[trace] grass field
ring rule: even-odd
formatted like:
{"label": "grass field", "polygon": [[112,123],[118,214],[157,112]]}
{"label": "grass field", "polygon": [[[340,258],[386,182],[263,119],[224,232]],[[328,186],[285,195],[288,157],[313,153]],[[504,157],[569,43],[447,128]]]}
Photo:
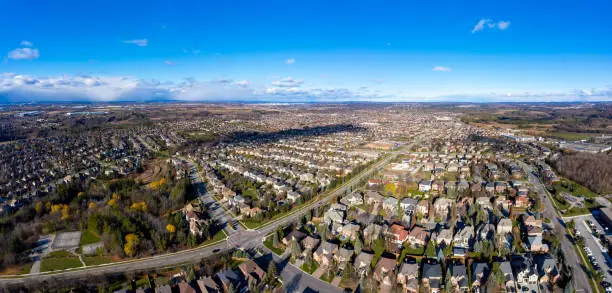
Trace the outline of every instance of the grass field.
{"label": "grass field", "polygon": [[46,257],[42,259],[41,264],[41,272],[45,272],[50,271],[81,267],[82,265],[78,257],[66,251],[54,251],[49,253]]}
{"label": "grass field", "polygon": [[85,256],[84,255],[83,260],[87,266],[98,265],[103,264],[110,263],[113,261],[110,257],[104,256]]}
{"label": "grass field", "polygon": [[82,247],[85,245],[101,242],[101,239],[96,233],[89,230],[86,230],[82,232],[82,235],[80,241],[80,246]]}

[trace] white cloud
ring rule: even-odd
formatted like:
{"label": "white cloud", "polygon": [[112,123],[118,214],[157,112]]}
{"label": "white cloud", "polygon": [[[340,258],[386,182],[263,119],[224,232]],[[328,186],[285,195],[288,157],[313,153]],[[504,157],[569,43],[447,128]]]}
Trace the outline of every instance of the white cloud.
{"label": "white cloud", "polygon": [[173,66],[176,64],[172,61],[168,60],[167,59],[164,63],[169,66]]}
{"label": "white cloud", "polygon": [[121,42],[128,44],[133,44],[137,46],[144,47],[148,45],[148,40],[146,39],[136,39],[132,40],[125,40]]}
{"label": "white cloud", "polygon": [[289,58],[291,59],[287,59],[286,62],[289,66],[290,65],[294,64],[296,60],[293,58]]}
{"label": "white cloud", "polygon": [[[423,101],[424,96],[413,96],[397,92],[392,95],[377,90],[363,87],[354,89],[305,87],[303,81],[287,78],[278,81],[268,86],[256,87],[246,80],[221,79],[209,81],[199,81],[194,78],[187,78],[178,82],[164,82],[153,80],[145,80],[127,76],[81,76],[39,77],[9,73],[0,74],[0,103],[12,102],[47,101],[55,102],[66,101],[99,101],[103,102],[118,101],[141,101],[164,100],[199,101],[260,101],[283,102],[300,102],[385,101]],[[443,95],[431,96],[426,100],[430,101],[465,102],[505,102],[510,101],[523,102],[546,101],[612,101],[612,87],[600,88],[576,89],[567,91],[538,93],[528,92]]]}
{"label": "white cloud", "polygon": [[272,82],[273,85],[277,87],[288,88],[293,88],[300,87],[304,82],[301,80],[297,80],[292,78],[292,77],[288,77],[277,81]]}
{"label": "white cloud", "polygon": [[477,22],[477,23],[473,28],[471,32],[473,33],[471,34],[484,30],[485,28],[494,29],[505,30],[509,27],[511,22],[509,21],[496,21],[489,19],[482,19]]}
{"label": "white cloud", "polygon": [[21,42],[20,45],[26,47],[31,47],[34,45],[30,42],[25,40]]}
{"label": "white cloud", "polygon": [[450,72],[452,69],[450,67],[442,66],[436,66],[432,68],[433,71],[444,72]]}
{"label": "white cloud", "polygon": [[502,30],[506,30],[510,25],[510,21],[499,21],[497,24],[498,29]]}
{"label": "white cloud", "polygon": [[17,60],[31,60],[39,58],[39,53],[38,49],[25,47],[26,48],[18,48],[13,50],[8,53],[7,57],[8,59]]}

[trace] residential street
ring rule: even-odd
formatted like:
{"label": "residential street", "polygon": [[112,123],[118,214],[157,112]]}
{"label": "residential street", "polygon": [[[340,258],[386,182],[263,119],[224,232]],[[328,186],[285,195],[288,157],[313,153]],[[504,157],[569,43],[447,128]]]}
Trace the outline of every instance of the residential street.
{"label": "residential street", "polygon": [[561,223],[563,221],[557,214],[550,198],[549,197],[545,187],[538,177],[533,174],[533,167],[521,161],[518,161],[529,178],[529,181],[534,187],[540,197],[544,210],[542,214],[543,218],[551,219],[552,224],[556,234],[560,242],[562,251],[565,251],[566,260],[572,268],[574,281],[576,292],[589,292],[591,291],[589,279],[582,267],[582,263],[578,255],[574,253],[574,247],[568,238],[569,236],[565,233],[565,229]]}

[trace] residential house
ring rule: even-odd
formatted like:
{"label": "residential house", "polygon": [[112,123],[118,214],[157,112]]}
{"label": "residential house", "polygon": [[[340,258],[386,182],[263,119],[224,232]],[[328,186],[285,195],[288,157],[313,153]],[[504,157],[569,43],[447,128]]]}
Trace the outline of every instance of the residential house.
{"label": "residential house", "polygon": [[404,213],[409,215],[413,215],[416,209],[418,202],[416,199],[410,198],[403,198],[400,203],[400,208],[403,209]]}
{"label": "residential house", "polygon": [[398,200],[394,197],[388,197],[384,200],[383,205],[383,209],[387,211],[391,214],[393,214],[393,215],[397,213],[398,205]]}
{"label": "residential house", "polygon": [[433,239],[439,246],[446,246],[450,245],[453,239],[453,233],[452,229],[440,229],[439,231],[434,234]]}
{"label": "residential house", "polygon": [[307,236],[301,241],[301,245],[305,251],[307,250],[314,251],[317,247],[320,242],[320,239],[312,237],[313,236]]}
{"label": "residential house", "polygon": [[501,234],[512,233],[512,227],[513,229],[512,220],[508,218],[503,218],[498,222],[496,232],[497,230],[497,234]]}
{"label": "residential house", "polygon": [[500,263],[500,271],[504,274],[505,280],[505,284],[504,282],[505,288],[507,293],[512,293],[516,292],[516,284],[512,270],[512,267],[510,262],[509,261],[505,261]]}
{"label": "residential house", "polygon": [[347,205],[351,206],[356,205],[360,205],[364,203],[363,198],[363,196],[358,192],[353,192],[343,198],[342,198],[341,202],[342,202]]}
{"label": "residential house", "polygon": [[475,288],[479,288],[486,284],[489,272],[489,267],[487,263],[477,262],[476,262],[472,264],[473,271],[472,276],[472,283],[471,285],[473,289]]}
{"label": "residential house", "polygon": [[328,267],[332,260],[333,256],[337,253],[338,249],[338,245],[327,241],[320,244],[318,248],[313,254],[313,258],[320,266],[324,268]]}
{"label": "residential house", "polygon": [[241,274],[236,271],[232,269],[227,269],[217,273],[215,276],[220,282],[222,289],[223,287],[223,292],[228,292],[230,287],[232,287],[236,290],[239,291],[247,286],[247,282]]}
{"label": "residential house", "polygon": [[421,247],[425,246],[429,237],[429,232],[428,232],[423,228],[418,226],[414,226],[408,235],[407,240],[408,243],[413,247]]}
{"label": "residential house", "polygon": [[360,225],[352,223],[350,223],[343,226],[341,231],[341,235],[342,239],[349,239],[354,240],[357,235],[357,233],[360,229]]}
{"label": "residential house", "polygon": [[424,218],[428,218],[427,217],[429,213],[429,201],[425,200],[420,200],[417,205],[416,208],[416,212],[422,215],[423,215]]}
{"label": "residential house", "polygon": [[450,279],[451,277],[451,283],[454,289],[454,292],[460,292],[465,293],[469,292],[469,284],[467,271],[466,266],[460,263],[451,264],[450,268],[451,274]]}
{"label": "residential house", "polygon": [[298,243],[307,236],[306,234],[300,231],[296,230],[293,230],[282,239],[282,243],[286,246],[287,246],[292,242],[290,241],[296,240]]}
{"label": "residential house", "polygon": [[432,185],[430,180],[422,180],[419,184],[419,191],[425,192],[429,192],[432,188]]}
{"label": "residential house", "polygon": [[387,239],[392,243],[398,245],[396,246],[401,246],[408,239],[409,233],[403,226],[397,224],[393,224],[386,233]]}
{"label": "residential house", "polygon": [[429,289],[429,293],[440,293],[442,280],[441,264],[436,264],[426,263],[423,265],[422,280],[421,279],[422,285]]}
{"label": "residential house", "polygon": [[338,253],[334,254],[333,259],[339,264],[339,268],[342,269],[345,267],[346,263],[351,261],[352,257],[354,254],[354,250],[345,248],[341,248],[336,252]]}
{"label": "residential house", "polygon": [[398,272],[397,278],[397,282],[402,285],[403,285],[405,292],[414,293],[418,292],[418,272],[419,270],[418,263],[414,261],[409,262],[402,262]]}
{"label": "residential house", "polygon": [[478,239],[481,240],[489,240],[494,238],[495,234],[495,226],[492,224],[488,223],[484,223],[479,226],[478,233]]}
{"label": "residential house", "polygon": [[389,258],[382,256],[378,261],[375,267],[374,272],[374,279],[382,284],[387,285],[392,285],[392,279],[396,272],[396,258]]}
{"label": "residential house", "polygon": [[263,281],[265,275],[265,271],[260,267],[251,259],[247,259],[238,266],[238,268],[245,277],[248,284],[258,284]]}
{"label": "residential house", "polygon": [[544,255],[539,255],[534,258],[539,277],[539,283],[548,283],[552,285],[558,281],[561,276],[560,275],[557,266],[556,262],[553,257],[548,254]]}
{"label": "residential house", "polygon": [[541,234],[540,235],[530,236],[527,237],[528,243],[529,248],[531,252],[542,252],[544,253],[549,251],[549,248],[547,244],[543,243],[543,238]]}
{"label": "residential house", "polygon": [[384,198],[379,192],[375,191],[369,191],[366,193],[365,200],[366,204],[371,205],[375,205],[382,204]]}
{"label": "residential house", "polygon": [[363,275],[368,273],[366,272],[369,272],[374,255],[374,254],[368,252],[362,251],[357,256],[356,258],[355,258],[353,266],[358,275]]}
{"label": "residential house", "polygon": [[442,197],[440,197],[435,200],[433,207],[436,216],[440,216],[444,222],[446,220],[450,211],[452,205],[452,201],[450,199]]}
{"label": "residential house", "polygon": [[204,277],[206,278],[199,279],[197,280],[197,284],[200,290],[200,292],[205,293],[220,293],[222,292],[220,287],[213,279],[209,277]]}
{"label": "residential house", "polygon": [[514,255],[512,258],[511,263],[516,279],[517,291],[522,292],[539,292],[539,282],[538,284],[539,277],[537,273],[534,268],[532,259],[528,256]]}
{"label": "residential house", "polygon": [[474,237],[474,230],[472,226],[465,226],[460,230],[456,233],[453,239],[453,254],[456,256],[465,256],[471,247],[472,241]]}

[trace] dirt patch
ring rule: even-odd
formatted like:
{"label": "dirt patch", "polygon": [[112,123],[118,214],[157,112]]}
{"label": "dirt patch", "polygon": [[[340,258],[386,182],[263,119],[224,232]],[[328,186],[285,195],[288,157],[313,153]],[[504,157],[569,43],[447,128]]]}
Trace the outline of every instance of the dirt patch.
{"label": "dirt patch", "polygon": [[144,167],[144,172],[136,175],[135,180],[143,182],[144,184],[148,184],[156,180],[164,175],[168,172],[168,165],[165,159],[158,159],[152,160],[147,162]]}

